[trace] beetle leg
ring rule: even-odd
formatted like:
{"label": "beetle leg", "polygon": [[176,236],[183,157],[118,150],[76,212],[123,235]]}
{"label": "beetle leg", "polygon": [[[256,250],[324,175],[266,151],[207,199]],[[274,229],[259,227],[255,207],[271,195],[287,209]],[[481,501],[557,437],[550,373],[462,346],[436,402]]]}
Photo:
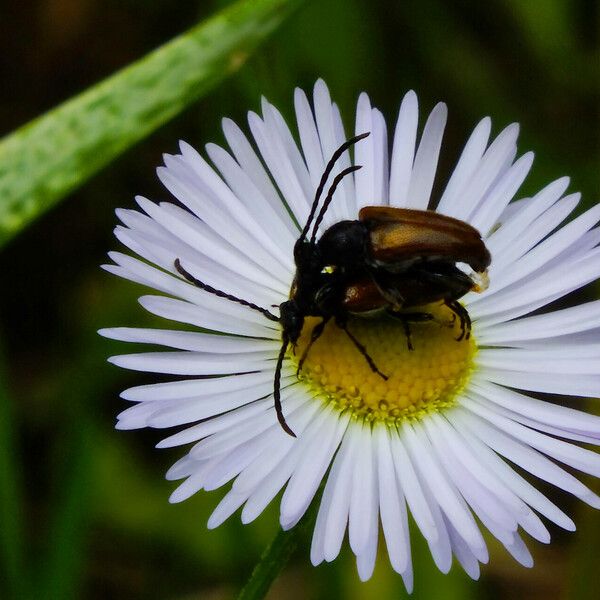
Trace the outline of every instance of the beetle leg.
{"label": "beetle leg", "polygon": [[419,322],[436,321],[435,317],[431,313],[421,312],[402,313],[390,309],[387,311],[390,316],[402,322],[404,328],[404,332],[407,340],[407,346],[410,351],[414,350],[409,323],[412,322]]}
{"label": "beetle leg", "polygon": [[471,326],[472,325],[469,313],[462,304],[455,300],[446,300],[445,303],[448,308],[458,317],[460,321],[461,331],[460,335],[456,339],[458,342],[464,339],[468,340],[470,338]]}
{"label": "beetle leg", "polygon": [[329,316],[327,317],[323,317],[323,320],[315,326],[312,330],[311,334],[311,338],[305,349],[299,362],[296,375],[298,376],[308,355],[310,349],[314,343],[322,334],[326,325],[330,318]]}
{"label": "beetle leg", "polygon": [[401,321],[403,325],[405,335],[407,342],[407,346],[409,351],[413,351],[414,347],[412,343],[412,336],[410,327],[408,319],[403,318]]}
{"label": "beetle leg", "polygon": [[373,360],[367,352],[366,347],[357,340],[352,333],[348,330],[347,325],[345,321],[338,318],[336,322],[339,328],[343,330],[352,342],[359,352],[363,355],[372,371],[376,373],[385,380],[388,380],[388,376],[387,376],[380,371]]}

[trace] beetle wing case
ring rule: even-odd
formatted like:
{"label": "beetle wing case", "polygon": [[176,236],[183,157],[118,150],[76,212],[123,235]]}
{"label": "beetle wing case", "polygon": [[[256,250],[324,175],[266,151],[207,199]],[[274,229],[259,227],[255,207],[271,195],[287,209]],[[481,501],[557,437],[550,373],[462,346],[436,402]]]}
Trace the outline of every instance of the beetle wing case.
{"label": "beetle wing case", "polygon": [[360,209],[359,220],[364,223],[369,232],[369,256],[380,265],[394,266],[399,270],[409,267],[422,258],[440,258],[453,262],[461,262],[469,264],[476,272],[483,272],[490,265],[491,257],[478,231],[465,222],[431,211],[378,206],[370,206]]}

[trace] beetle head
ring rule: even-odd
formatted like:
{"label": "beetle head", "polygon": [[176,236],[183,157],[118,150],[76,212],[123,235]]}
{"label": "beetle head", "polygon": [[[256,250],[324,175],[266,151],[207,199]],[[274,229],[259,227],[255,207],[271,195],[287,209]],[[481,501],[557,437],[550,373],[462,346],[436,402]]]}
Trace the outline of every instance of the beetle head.
{"label": "beetle head", "polygon": [[288,339],[291,343],[295,345],[302,331],[304,323],[304,315],[298,306],[295,300],[291,299],[280,304],[280,322],[282,327],[284,339]]}

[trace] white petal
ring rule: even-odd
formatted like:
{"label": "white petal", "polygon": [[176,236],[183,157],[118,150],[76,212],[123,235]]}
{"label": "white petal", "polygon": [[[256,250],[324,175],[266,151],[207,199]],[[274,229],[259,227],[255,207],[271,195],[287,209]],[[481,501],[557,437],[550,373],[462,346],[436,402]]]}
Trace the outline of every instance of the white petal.
{"label": "white petal", "polygon": [[478,342],[482,345],[507,345],[512,342],[519,341],[544,339],[583,331],[600,326],[600,299],[576,306],[550,312],[546,314],[531,316],[508,322],[496,324],[482,329],[478,334]]}
{"label": "white petal", "polygon": [[510,273],[503,274],[500,280],[500,284],[494,286],[494,292],[504,288],[527,277],[541,268],[572,245],[597,223],[600,218],[600,206],[596,206],[560,229],[555,233],[539,244],[511,266]]}
{"label": "white petal", "polygon": [[392,206],[403,207],[407,206],[408,194],[414,158],[418,121],[418,103],[417,96],[413,91],[409,91],[404,97],[401,104],[394,134],[393,149],[391,158],[389,192],[390,203]]}
{"label": "white petal", "polygon": [[137,386],[125,390],[119,395],[124,399],[137,402],[145,402],[159,400],[169,400],[199,396],[205,396],[217,393],[225,393],[241,389],[267,381],[272,380],[272,372],[258,372],[217,378],[184,380]]}
{"label": "white petal", "polygon": [[463,405],[470,410],[494,424],[498,428],[531,447],[566,464],[586,473],[596,476],[600,476],[600,455],[588,450],[561,440],[556,439],[528,428],[487,408],[484,404],[471,400],[471,396],[475,401],[480,397],[474,392],[469,393],[470,398],[463,398]]}
{"label": "white petal", "polygon": [[205,476],[211,465],[208,461],[200,464],[198,468],[182,483],[176,488],[169,498],[169,503],[178,503],[187,499],[203,488]]}
{"label": "white petal", "polygon": [[415,157],[405,207],[425,210],[428,206],[435,176],[442,139],[447,117],[447,106],[443,103],[438,103],[431,113],[425,125]]}
{"label": "white petal", "polygon": [[408,568],[405,572],[401,574],[406,591],[408,594],[412,594],[414,586],[414,575],[412,567],[412,563],[410,563]]}
{"label": "white petal", "polygon": [[507,271],[509,276],[515,261],[522,257],[556,228],[559,224],[565,220],[576,207],[580,198],[580,194],[572,194],[557,201],[547,210],[537,218],[517,237],[513,238],[512,243],[501,251],[490,248],[494,259],[489,272],[494,274],[495,280],[490,283],[499,284],[503,281],[502,275]]}
{"label": "white petal", "polygon": [[[210,210],[212,216],[217,215],[217,229],[211,228],[211,220],[206,217],[208,206],[201,211],[206,224],[190,213],[170,203],[162,203],[158,206],[150,202],[140,200],[140,205],[146,213],[158,222],[166,229],[197,251],[237,273],[251,278],[277,290],[285,286],[292,272],[292,263],[290,259],[281,260],[282,251],[291,247],[278,245],[271,241],[266,245],[263,234],[258,238],[249,237],[257,232],[238,231],[231,222],[231,217],[219,209]],[[222,221],[228,222],[232,231],[220,229]]]}
{"label": "white petal", "polygon": [[257,401],[198,424],[171,436],[163,440],[157,444],[157,448],[167,448],[185,444],[202,439],[216,432],[224,430],[248,419],[258,414],[263,413],[272,405],[272,400],[268,398],[266,399]]}
{"label": "white petal", "polygon": [[461,435],[473,450],[484,465],[493,472],[518,496],[525,502],[559,526],[570,531],[575,531],[575,526],[572,520],[542,494],[532,485],[519,475],[470,430],[470,424],[459,411],[449,411],[446,416],[452,423],[456,429],[461,431]]}
{"label": "white petal", "polygon": [[357,568],[360,580],[364,582],[370,579],[374,570],[377,555],[378,533],[378,529],[376,525],[371,527],[369,540],[364,550],[357,558]]}
{"label": "white petal", "polygon": [[373,159],[374,169],[374,197],[377,205],[389,205],[389,192],[388,188],[389,176],[388,148],[387,129],[385,119],[379,110],[373,108],[372,112],[373,140],[373,147],[374,155]]}
{"label": "white petal", "polygon": [[363,167],[354,174],[356,196],[358,208],[366,206],[379,204],[381,200],[377,197],[377,188],[375,178],[375,166],[374,162],[375,154],[375,143],[373,132],[373,118],[371,106],[369,98],[364,92],[359,97],[356,112],[355,135],[359,135],[368,132],[372,134],[368,137],[360,141],[355,148],[355,164]]}
{"label": "white petal", "polygon": [[246,498],[243,495],[237,494],[233,491],[228,492],[215,509],[211,515],[207,523],[207,529],[214,529],[224,522],[230,516],[242,505]]}
{"label": "white petal", "polygon": [[474,551],[485,549],[485,543],[471,513],[448,481],[432,454],[424,432],[417,429],[417,425],[411,427],[405,423],[401,429],[414,462],[418,465],[419,470],[427,480],[436,500],[448,518],[463,538]]}
{"label": "white petal", "polygon": [[447,525],[453,552],[457,558],[464,570],[472,579],[477,580],[479,579],[480,573],[479,562],[469,547],[456,530],[449,520],[445,518],[446,525]]}
{"label": "white petal", "polygon": [[[357,555],[357,566],[359,577],[362,581],[367,581],[371,576],[373,572],[377,555],[378,538],[379,528],[379,516],[378,511],[379,501],[378,494],[377,473],[375,468],[373,471],[373,488],[372,492],[373,498],[373,509],[365,516],[369,520],[368,535],[367,540],[360,554]],[[375,461],[375,452],[370,427],[367,432],[372,448],[372,457]]]}
{"label": "white petal", "polygon": [[165,475],[166,480],[173,481],[187,477],[200,468],[203,463],[195,460],[188,455],[186,455],[177,461],[170,467]]}
{"label": "white petal", "polygon": [[244,338],[210,334],[199,332],[153,329],[118,327],[98,330],[99,334],[111,339],[130,342],[162,345],[177,349],[199,352],[212,352],[217,354],[248,353],[270,351],[276,354],[281,344],[274,340],[265,340],[250,338]]}
{"label": "white petal", "polygon": [[[275,330],[279,327],[258,313],[228,301],[216,310],[210,310],[208,301],[202,305],[160,296],[143,296],[139,298],[140,304],[149,312],[160,317],[182,323],[187,323],[205,329],[233,334],[276,339]],[[206,293],[207,299],[211,295]]]}
{"label": "white petal", "polygon": [[464,409],[459,409],[470,430],[478,436],[480,440],[497,452],[503,455],[524,469],[544,480],[574,495],[594,507],[600,507],[600,498],[574,477],[553,463],[548,459],[530,447],[522,444],[489,424],[483,419]]}
{"label": "white petal", "polygon": [[263,306],[280,303],[285,295],[260,283],[246,276],[253,273],[252,267],[241,274],[233,271],[218,262],[214,262],[187,244],[179,240],[158,240],[136,231],[119,228],[115,229],[115,236],[123,243],[147,261],[155,264],[163,270],[176,275],[176,279],[171,278],[143,263],[141,265],[133,259],[129,262],[117,253],[108,253],[117,263],[124,265],[126,269],[141,276],[133,279],[167,293],[186,298],[200,291],[196,286],[191,285],[175,272],[175,259],[187,265],[203,265],[200,274],[203,282],[218,289],[224,289],[231,294]]}
{"label": "white petal", "polygon": [[325,425],[325,420],[317,416],[307,427],[305,431],[295,441],[290,451],[285,455],[271,472],[251,494],[242,512],[242,522],[247,523],[258,517],[292,475],[297,466],[302,460],[307,448],[316,443]]}
{"label": "white petal", "polygon": [[173,374],[190,375],[206,375],[256,371],[269,368],[272,357],[272,352],[248,354],[242,353],[224,355],[213,355],[205,353],[189,352],[147,352],[147,353],[123,355],[111,357],[107,360],[120,367],[134,370]]}
{"label": "white petal", "polygon": [[438,541],[440,534],[438,530],[432,508],[428,502],[420,482],[411,458],[407,452],[398,434],[391,432],[390,440],[392,453],[400,490],[404,494],[411,513],[422,535],[432,544]]}
{"label": "white petal", "polygon": [[482,464],[461,438],[454,428],[444,419],[435,414],[431,420],[431,425],[436,427],[440,439],[444,439],[447,446],[451,451],[479,483],[499,498],[504,505],[510,508],[511,512],[520,515],[529,513],[528,508],[513,492],[506,488],[502,480]]}
{"label": "white petal", "polygon": [[[345,177],[340,185],[345,197],[345,210],[342,210],[343,218],[355,219],[358,213],[358,208],[353,177]],[[347,139],[339,108],[334,102],[332,105],[332,115],[336,140],[339,147]],[[340,169],[345,168],[351,164],[350,156],[347,151],[340,159]]]}
{"label": "white petal", "polygon": [[[240,444],[261,434],[277,422],[272,398],[268,397],[262,402],[267,402],[267,410],[252,416],[229,427],[224,431],[219,431],[200,441],[191,449],[190,455],[197,459],[207,459],[228,451]],[[284,416],[291,415],[308,401],[302,391],[293,387],[282,390],[282,411]]]}
{"label": "white petal", "polygon": [[476,391],[488,400],[513,412],[524,415],[534,421],[555,426],[563,429],[600,434],[600,417],[591,414],[548,402],[535,399],[477,377],[470,382],[470,388]]}
{"label": "white petal", "polygon": [[[270,324],[270,327],[276,327],[270,322],[261,313],[232,301],[204,291],[188,282],[179,276],[175,277],[168,273],[163,272],[134,258],[112,251],[109,256],[120,266],[124,269],[119,275],[152,287],[156,290],[171,294],[198,306],[203,310],[237,317],[245,322]],[[197,268],[194,263],[184,262],[184,267],[194,275]],[[274,301],[281,300],[283,296],[270,296]],[[237,280],[243,286],[244,282]],[[234,281],[236,277],[232,274]]]}
{"label": "white petal", "polygon": [[440,571],[445,574],[450,570],[452,563],[452,550],[448,531],[439,505],[433,495],[433,493],[425,478],[425,474],[420,474],[420,482],[427,501],[431,509],[436,529],[438,533],[438,538],[434,541],[427,540],[429,549],[435,564]]}
{"label": "white petal", "polygon": [[[585,258],[574,261],[566,261],[549,271],[545,271],[542,275],[530,278],[526,282],[512,285],[496,293],[474,302],[469,305],[469,309],[478,320],[485,316],[496,317],[504,312],[504,319],[512,318],[533,310],[532,305],[543,306],[554,300],[595,280],[600,276],[600,249],[596,249],[589,252]],[[509,311],[513,312],[514,316],[505,315]]]}
{"label": "white petal", "polygon": [[299,223],[304,223],[308,215],[309,207],[309,199],[306,195],[289,159],[286,155],[283,147],[275,132],[271,131],[256,113],[250,112],[248,116],[248,122],[257,145],[273,179],[277,184],[286,202]]}
{"label": "white petal", "polygon": [[372,515],[377,512],[377,503],[376,473],[374,468],[373,449],[373,443],[369,425],[363,424],[362,430],[357,437],[358,446],[355,455],[355,467],[350,501],[349,520],[349,539],[352,550],[358,556],[363,553],[369,541],[372,527]]}
{"label": "white petal", "polygon": [[204,489],[208,491],[215,490],[228,482],[235,477],[257,458],[265,449],[276,441],[281,444],[283,436],[287,435],[281,428],[280,423],[275,423],[270,427],[264,433],[238,445],[229,451],[221,455],[217,461],[211,467],[206,475],[204,485]]}
{"label": "white petal", "polygon": [[318,185],[325,167],[325,161],[321,149],[321,145],[313,114],[306,95],[303,90],[296,88],[294,91],[294,103],[299,135],[303,152],[311,179],[313,189],[316,189]]}
{"label": "white petal", "polygon": [[222,124],[224,135],[234,155],[242,169],[250,178],[263,197],[269,204],[272,210],[277,214],[279,219],[286,227],[295,240],[299,231],[287,212],[279,194],[271,182],[270,178],[248,140],[237,124],[229,119],[223,119]]}
{"label": "white petal", "polygon": [[[273,396],[249,402],[239,407],[205,420],[161,441],[157,444],[157,448],[165,448],[189,443],[193,441],[208,439],[213,440],[212,445],[216,444],[214,435],[220,433],[217,440],[229,439],[226,432],[244,427],[248,423],[260,422],[266,428],[275,421],[273,415],[269,412],[273,405]],[[282,400],[289,400],[288,411],[291,405],[295,410],[300,401],[298,389],[291,388],[282,390]],[[197,449],[198,443],[190,451],[191,456],[198,460],[206,460],[219,453],[217,452],[204,454]],[[237,444],[232,442],[231,446],[222,448],[224,452]],[[245,442],[247,438],[240,439],[239,443]]]}
{"label": "white petal", "polygon": [[[249,494],[260,486],[262,481],[267,478],[286,456],[295,446],[295,439],[286,434],[268,445],[262,453],[243,470],[233,483],[233,488],[239,492]],[[318,418],[319,404],[315,402],[308,402],[288,417],[288,423],[298,437],[302,434],[313,420]]]}
{"label": "white petal", "polygon": [[509,165],[507,164],[513,154],[520,127],[513,123],[504,129],[489,146],[480,161],[477,168],[462,192],[464,198],[460,206],[456,206],[451,216],[468,220],[470,216],[479,205],[494,182]]}
{"label": "white petal", "polygon": [[[260,398],[269,397],[273,390],[273,382],[269,380],[263,383],[241,390],[220,394],[216,397],[207,398],[206,396],[178,399],[165,406],[157,407],[148,420],[148,426],[158,428],[170,427],[210,418],[228,411],[250,403]],[[286,390],[284,396],[290,393],[286,385],[280,387],[282,392]],[[153,401],[152,406],[158,404]]]}
{"label": "white petal", "polygon": [[544,349],[524,349],[504,348],[482,349],[478,355],[478,363],[483,367],[502,370],[521,370],[536,373],[563,373],[571,375],[588,374],[592,375],[598,372],[598,360],[600,356],[600,344],[589,344],[574,349],[568,353],[562,349],[551,347]]}
{"label": "white petal", "polygon": [[396,572],[403,573],[408,566],[410,551],[410,544],[406,508],[404,497],[399,491],[395,473],[387,425],[379,424],[374,428],[374,435],[376,447],[379,488],[379,500],[381,520],[391,565]]}
{"label": "white petal", "polygon": [[507,550],[515,560],[525,567],[530,568],[533,566],[533,558],[530,553],[525,544],[520,537],[516,535],[512,544],[504,545]]}
{"label": "white petal", "polygon": [[489,117],[485,117],[478,124],[473,131],[464,148],[457,164],[453,171],[448,183],[437,207],[437,211],[443,214],[450,215],[457,214],[464,200],[460,195],[476,169],[486,148],[491,129],[491,121]]}
{"label": "white petal", "polygon": [[192,185],[194,181],[193,174],[197,176],[198,180],[196,189],[200,189],[205,192],[205,198],[210,198],[212,208],[218,207],[229,215],[229,221],[234,221],[254,239],[276,259],[280,250],[275,243],[264,226],[265,222],[257,218],[229,188],[208,163],[197,151],[188,144],[181,143],[182,156],[176,157],[170,164],[165,160],[167,168],[180,176],[188,175],[183,178]]}
{"label": "white petal", "polygon": [[297,177],[306,198],[310,204],[313,194],[313,188],[306,164],[287,125],[280,112],[264,98],[262,98],[262,108],[264,121],[273,136],[277,138],[278,146],[283,148],[293,170]]}
{"label": "white petal", "polygon": [[354,457],[358,444],[355,436],[360,434],[358,425],[351,422],[348,427],[342,442],[340,450],[336,456],[332,470],[328,478],[320,511],[325,512],[323,551],[325,560],[330,562],[338,556],[341,548],[348,520],[353,477]]}
{"label": "white petal", "polygon": [[[320,503],[311,544],[311,563],[316,566],[324,560],[333,560],[339,553],[347,521],[349,501],[343,509],[336,505],[340,497],[340,490],[346,490],[346,494],[341,494],[349,499],[351,481],[348,475],[350,464],[347,458],[352,446],[348,441],[350,437],[347,428],[338,451],[334,459],[330,472],[328,476]],[[335,532],[331,534],[331,521],[338,522],[341,533]],[[326,542],[329,546],[326,552]]]}
{"label": "white petal", "polygon": [[500,227],[486,239],[486,244],[493,256],[502,257],[505,251],[510,248],[515,241],[520,239],[522,235],[538,217],[551,207],[563,194],[569,184],[569,178],[564,177],[550,183],[526,203],[518,203],[518,208],[507,218],[502,222]]}
{"label": "white petal", "polygon": [[[451,447],[441,438],[437,434],[432,422],[428,420],[423,425],[427,432],[436,457],[451,483],[473,511],[494,536],[501,540],[512,540],[513,534],[517,529],[518,525],[516,518],[512,515],[509,508],[503,505],[501,501],[481,484],[455,457]],[[482,562],[486,562],[490,559],[486,548],[478,549],[470,547],[475,556]]]}
{"label": "white petal", "polygon": [[[323,80],[319,80],[315,83],[313,97],[316,123],[317,125],[324,164],[319,175],[319,180],[324,170],[324,165],[329,161],[336,150],[346,141],[346,137],[337,108],[332,102],[329,92]],[[345,177],[337,188],[335,201],[331,205],[325,216],[324,224],[328,226],[340,220],[348,218],[356,218],[356,206],[353,181],[351,177]],[[345,151],[337,161],[331,175],[330,180],[351,164],[349,151]]]}
{"label": "white petal", "polygon": [[343,415],[339,418],[337,414],[326,413],[321,416],[327,424],[319,443],[308,450],[298,467],[293,474],[287,486],[281,502],[281,510],[280,521],[284,529],[289,529],[288,524],[299,520],[307,509],[338,447],[349,420],[349,415]]}
{"label": "white petal", "polygon": [[[215,144],[207,144],[206,149],[207,153],[229,186],[239,199],[245,202],[253,212],[260,215],[264,226],[271,234],[276,244],[282,249],[291,248],[296,240],[289,225],[291,221],[287,215],[283,218],[279,212],[273,209],[272,205],[254,183],[248,173],[243,170],[228,152]],[[292,255],[282,252],[280,259],[288,268],[293,269]]]}
{"label": "white petal", "polygon": [[493,382],[510,387],[526,390],[556,394],[575,395],[590,397],[597,397],[600,386],[600,375],[576,375],[570,376],[566,374],[541,373],[513,371],[487,368],[480,369],[480,375]]}
{"label": "white petal", "polygon": [[518,159],[510,169],[503,174],[484,201],[478,207],[469,220],[470,224],[487,237],[487,232],[491,230],[498,220],[502,211],[508,204],[522,184],[526,177],[532,165],[534,156],[531,151]]}
{"label": "white petal", "polygon": [[[255,263],[267,266],[272,273],[282,273],[280,264],[274,259],[281,251],[272,242],[268,243],[265,234],[260,233],[252,217],[245,222],[247,211],[240,208],[231,206],[224,207],[219,203],[223,198],[212,199],[206,191],[201,190],[196,186],[201,182],[193,180],[188,168],[181,159],[173,158],[170,168],[160,167],[157,171],[158,176],[169,191],[211,228],[215,232],[232,245],[238,248],[243,248]],[[237,216],[236,221],[232,220],[233,215]],[[247,224],[248,230],[242,225]]]}

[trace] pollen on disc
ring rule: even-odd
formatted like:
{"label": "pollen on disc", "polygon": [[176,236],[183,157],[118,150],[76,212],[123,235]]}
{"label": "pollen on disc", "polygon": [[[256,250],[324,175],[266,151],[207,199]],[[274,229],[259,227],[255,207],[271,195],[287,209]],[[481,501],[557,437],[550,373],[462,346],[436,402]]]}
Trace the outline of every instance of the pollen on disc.
{"label": "pollen on disc", "polygon": [[[380,372],[387,376],[387,380],[372,370],[368,362],[346,334],[333,321],[329,322],[323,333],[311,348],[298,377],[325,401],[332,403],[341,410],[350,410],[355,417],[392,423],[408,419],[417,419],[426,414],[453,406],[458,393],[463,389],[472,371],[476,345],[473,337],[457,341],[460,334],[459,320],[445,305],[430,305],[419,310],[433,314],[434,320],[427,322],[409,322],[413,350],[409,349],[403,322],[385,315],[374,318],[352,317],[347,326],[354,337],[362,344]],[[310,317],[306,321],[294,354],[289,354],[295,365],[303,354],[314,326],[319,323],[320,318]]]}

